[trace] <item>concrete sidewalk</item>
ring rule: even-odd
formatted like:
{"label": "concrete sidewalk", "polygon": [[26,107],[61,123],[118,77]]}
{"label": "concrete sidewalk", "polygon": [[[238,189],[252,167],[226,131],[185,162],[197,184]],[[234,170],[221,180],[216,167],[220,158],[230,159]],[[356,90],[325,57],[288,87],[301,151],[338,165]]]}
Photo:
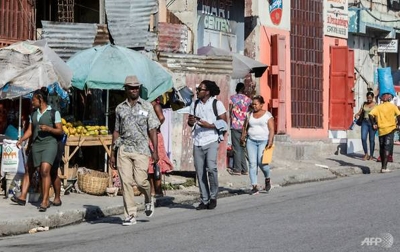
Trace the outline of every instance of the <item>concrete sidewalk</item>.
{"label": "concrete sidewalk", "polygon": [[[45,213],[38,212],[37,207],[39,203],[35,204],[27,203],[26,207],[16,205],[8,199],[0,198],[0,236],[15,235],[26,233],[33,228],[42,226],[46,226],[51,229],[107,216],[123,214],[122,197],[95,196],[84,194],[72,193],[62,197],[62,206],[58,207],[51,206]],[[320,158],[313,160],[277,160],[273,162],[271,170],[272,193],[280,187],[293,184],[335,179],[341,177],[362,174],[378,173],[380,170],[380,163],[373,161],[366,161],[362,160],[362,154],[356,155],[332,155],[324,158]],[[222,169],[219,173],[220,197],[230,196],[248,192],[250,188],[249,176],[243,176],[231,175],[226,171]],[[199,201],[199,193],[197,187],[193,186],[175,190],[168,190],[165,197],[157,199],[157,206],[161,207],[173,204],[182,204],[193,205]],[[399,168],[400,154],[400,146],[395,146],[394,163],[389,163],[388,168],[394,170]],[[136,197],[139,211],[139,218],[144,217],[142,212],[144,208],[143,197]],[[262,172],[258,172],[258,183],[263,185]],[[182,180],[182,177],[170,176],[167,180]]]}

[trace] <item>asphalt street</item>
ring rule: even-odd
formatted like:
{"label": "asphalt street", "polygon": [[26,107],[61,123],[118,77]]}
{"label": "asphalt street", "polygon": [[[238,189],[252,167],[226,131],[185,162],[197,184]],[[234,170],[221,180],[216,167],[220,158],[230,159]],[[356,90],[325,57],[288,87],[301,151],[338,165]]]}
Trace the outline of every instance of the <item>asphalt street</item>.
{"label": "asphalt street", "polygon": [[400,170],[387,174],[377,174],[357,175],[337,180],[295,185],[272,190],[269,194],[263,193],[255,196],[243,195],[223,198],[218,201],[217,209],[213,210],[196,211],[193,205],[174,205],[156,208],[155,214],[150,220],[143,215],[139,216],[137,224],[129,227],[120,226],[122,216],[113,216],[86,223],[55,229],[45,232],[0,238],[0,251],[8,252],[19,251],[56,251],[60,252],[85,251],[209,251],[394,251],[400,251],[399,199],[398,194],[400,190]]}

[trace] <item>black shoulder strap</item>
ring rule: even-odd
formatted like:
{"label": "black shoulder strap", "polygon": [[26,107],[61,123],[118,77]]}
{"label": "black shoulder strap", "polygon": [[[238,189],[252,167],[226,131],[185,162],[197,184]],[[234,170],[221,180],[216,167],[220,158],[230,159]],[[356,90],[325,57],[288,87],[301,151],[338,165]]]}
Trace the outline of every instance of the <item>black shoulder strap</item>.
{"label": "black shoulder strap", "polygon": [[213,101],[213,110],[215,115],[218,120],[219,118],[219,117],[217,109],[217,101],[219,100],[215,99]]}
{"label": "black shoulder strap", "polygon": [[51,115],[51,119],[53,123],[54,128],[55,126],[55,116],[56,110],[53,109],[53,107],[50,111]]}
{"label": "black shoulder strap", "polygon": [[[219,119],[219,117],[217,107],[217,101],[219,100],[215,99],[213,101],[212,107],[213,105],[213,111],[217,119]],[[195,102],[194,106],[194,110],[193,114],[196,115],[195,110],[196,112],[196,108],[199,102],[199,100],[198,98]]]}
{"label": "black shoulder strap", "polygon": [[199,99],[197,99],[194,104],[194,108],[193,115],[196,116],[196,113],[195,113],[197,105],[198,105],[199,101]]}

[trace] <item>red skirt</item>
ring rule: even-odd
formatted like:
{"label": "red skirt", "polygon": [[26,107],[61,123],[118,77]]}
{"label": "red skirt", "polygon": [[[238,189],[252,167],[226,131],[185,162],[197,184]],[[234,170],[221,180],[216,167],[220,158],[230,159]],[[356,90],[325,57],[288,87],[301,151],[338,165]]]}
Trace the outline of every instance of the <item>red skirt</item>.
{"label": "red skirt", "polygon": [[[173,165],[168,157],[165,149],[163,137],[160,131],[157,133],[158,141],[158,149],[159,161],[158,163],[160,167],[161,171],[161,173],[168,173],[172,171],[173,169]],[[150,158],[149,166],[148,168],[148,172],[149,174],[153,174],[154,173],[153,166],[153,161],[151,157]],[[151,150],[153,150],[154,149],[152,144],[150,140],[149,143]]]}

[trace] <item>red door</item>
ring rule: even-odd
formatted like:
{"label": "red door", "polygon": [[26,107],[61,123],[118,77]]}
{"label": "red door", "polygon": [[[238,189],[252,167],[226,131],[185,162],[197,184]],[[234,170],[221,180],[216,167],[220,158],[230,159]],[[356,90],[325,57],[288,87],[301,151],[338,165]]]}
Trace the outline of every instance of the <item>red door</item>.
{"label": "red door", "polygon": [[275,125],[275,130],[277,134],[285,134],[287,130],[286,129],[286,67],[286,48],[285,50],[286,45],[285,36],[281,35],[272,35],[271,38],[271,105],[271,112],[274,117]]}
{"label": "red door", "polygon": [[352,90],[354,85],[354,52],[346,46],[333,46],[330,51],[331,58],[330,73],[330,93],[329,116],[329,130],[347,130],[349,127],[353,119],[354,95]]}

